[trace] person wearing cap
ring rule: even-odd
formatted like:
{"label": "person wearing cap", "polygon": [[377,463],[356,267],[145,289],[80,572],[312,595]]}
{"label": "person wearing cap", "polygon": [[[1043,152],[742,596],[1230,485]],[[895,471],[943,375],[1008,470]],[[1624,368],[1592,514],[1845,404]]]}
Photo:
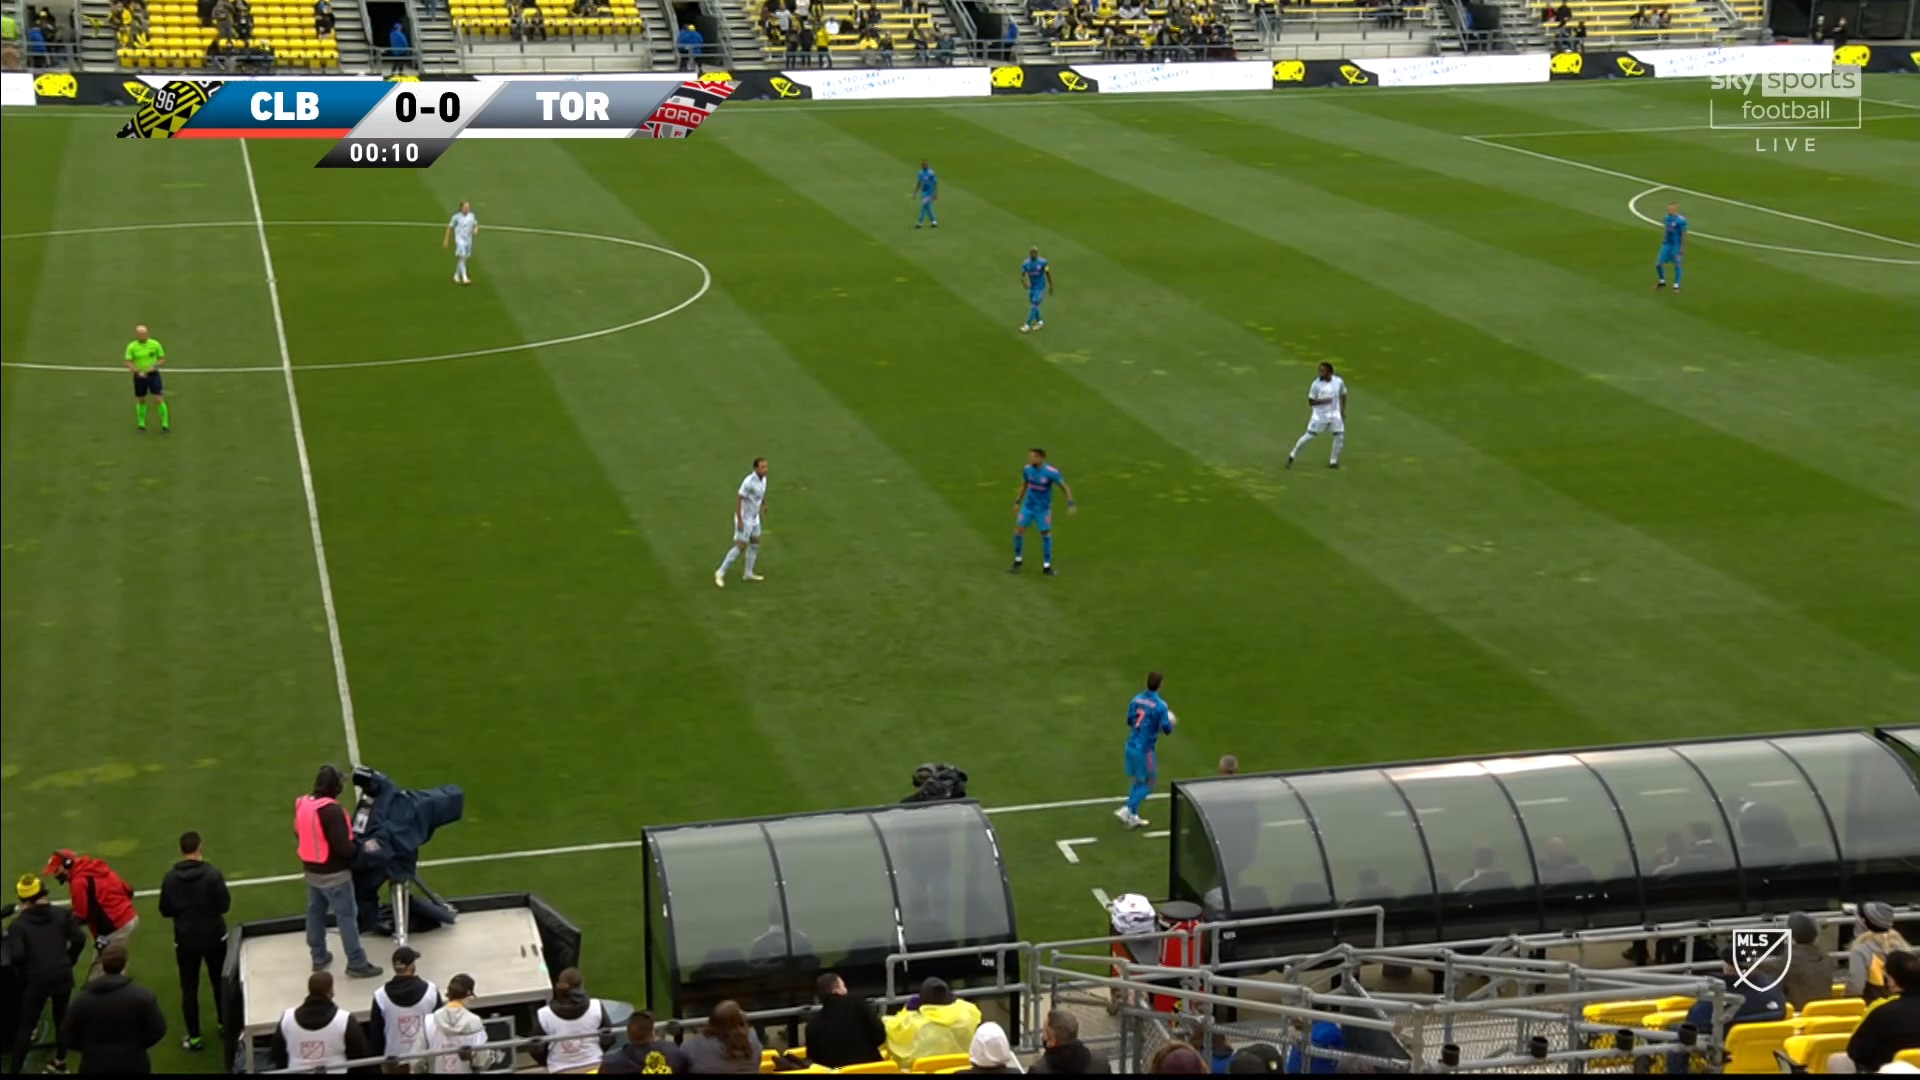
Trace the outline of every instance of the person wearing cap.
{"label": "person wearing cap", "polygon": [[1812,918],[1802,913],[1795,913],[1787,920],[1792,943],[1786,960],[1771,960],[1761,966],[1758,981],[1764,981],[1776,974],[1780,975],[1779,989],[1789,1004],[1797,1010],[1805,1007],[1808,1002],[1828,998],[1838,970],[1837,962],[1819,945],[1819,926]]}
{"label": "person wearing cap", "polygon": [[325,971],[334,960],[327,950],[326,921],[331,910],[347,956],[347,976],[354,978],[374,978],[384,973],[381,968],[370,963],[362,946],[351,869],[356,849],[351,823],[338,799],[346,784],[340,770],[327,764],[318,771],[311,793],[296,800],[294,819],[297,850],[307,890],[306,936],[314,971]]}
{"label": "person wearing cap", "polygon": [[1860,997],[1873,1002],[1891,994],[1884,967],[1887,956],[1895,952],[1911,951],[1911,946],[1895,927],[1895,914],[1892,906],[1884,902],[1874,901],[1861,904],[1856,915],[1858,932],[1850,947],[1845,981],[1847,997]]}
{"label": "person wearing cap", "polygon": [[128,951],[124,942],[115,942],[99,954],[102,973],[89,981],[73,1002],[61,1027],[61,1043],[80,1055],[80,1074],[149,1074],[152,1070],[148,1051],[166,1036],[167,1024],[153,992],[137,984],[127,975]]}
{"label": "person wearing cap", "polygon": [[214,996],[217,1030],[220,998],[219,982],[224,966],[227,947],[226,915],[231,907],[230,893],[221,871],[203,859],[201,835],[189,830],[179,838],[180,859],[164,877],[160,890],[159,909],[162,916],[173,922],[175,952],[185,1033],[181,1046],[192,1053],[204,1049],[199,1008],[200,973],[203,967]]}
{"label": "person wearing cap", "polygon": [[334,1003],[334,979],[328,971],[317,971],[309,976],[307,996],[300,1005],[287,1009],[274,1029],[269,1050],[270,1068],[286,1071],[294,1061],[305,1071],[337,1072],[344,1070],[347,1061],[370,1058],[368,1042],[360,1025],[349,1013]]}
{"label": "person wearing cap", "polygon": [[1080,1040],[1078,1018],[1064,1008],[1049,1011],[1044,1021],[1042,1036],[1044,1049],[1042,1056],[1033,1066],[1031,1071],[1036,1074],[1057,1074],[1078,1075],[1111,1073],[1111,1068],[1105,1055],[1097,1055]]}
{"label": "person wearing cap", "polygon": [[941,1055],[968,1053],[975,1033],[981,1022],[980,1009],[968,1000],[957,999],[946,981],[930,977],[923,982],[919,995],[897,1014],[884,1018],[888,1054],[905,1072],[918,1058]]}
{"label": "person wearing cap", "polygon": [[1884,964],[1887,977],[1896,994],[1871,1006],[1848,1042],[1845,1055],[1858,1072],[1884,1071],[1900,1052],[1920,1047],[1920,957],[1911,952],[1896,952],[1889,955]]}
{"label": "person wearing cap", "polygon": [[53,1064],[63,1072],[66,1054],[65,1044],[57,1038],[64,1022],[74,984],[73,967],[86,947],[85,933],[68,908],[55,907],[41,878],[25,873],[15,887],[21,911],[8,928],[4,945],[8,961],[22,982],[22,1000],[17,1031],[7,1033],[13,1044],[12,1074],[23,1073],[41,1011],[51,1004],[56,1036]]}
{"label": "person wearing cap", "polygon": [[1013,1052],[1010,1041],[1002,1026],[995,1022],[989,1021],[979,1025],[974,1034],[968,1051],[970,1067],[962,1071],[971,1074],[1024,1074],[1024,1070]]}
{"label": "person wearing cap", "polygon": [[112,944],[127,942],[139,924],[131,887],[101,859],[60,848],[50,857],[42,876],[50,876],[68,886],[73,914],[93,936],[96,953],[89,972],[90,978],[101,972],[100,954]]}
{"label": "person wearing cap", "polygon": [[420,954],[411,947],[401,946],[392,954],[393,977],[375,991],[368,1026],[368,1034],[372,1055],[393,1058],[419,1054],[427,1049],[427,1020],[443,1003],[439,989],[415,973]]}

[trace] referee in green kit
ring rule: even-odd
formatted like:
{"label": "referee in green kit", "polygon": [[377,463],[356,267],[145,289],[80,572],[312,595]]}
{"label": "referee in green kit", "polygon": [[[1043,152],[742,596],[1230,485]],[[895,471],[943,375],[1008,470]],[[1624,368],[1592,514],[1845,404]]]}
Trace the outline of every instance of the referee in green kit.
{"label": "referee in green kit", "polygon": [[157,340],[150,337],[147,325],[137,325],[134,329],[134,336],[125,349],[125,364],[132,374],[138,430],[143,433],[147,430],[148,402],[150,396],[157,405],[161,434],[170,432],[169,410],[164,398],[164,387],[161,369],[166,359],[164,347]]}

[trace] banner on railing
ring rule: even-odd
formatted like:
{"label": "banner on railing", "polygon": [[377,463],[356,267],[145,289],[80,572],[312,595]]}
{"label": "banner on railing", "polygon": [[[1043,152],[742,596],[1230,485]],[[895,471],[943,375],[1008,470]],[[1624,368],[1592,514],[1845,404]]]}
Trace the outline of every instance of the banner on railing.
{"label": "banner on railing", "polygon": [[1486,54],[1371,58],[1352,60],[1352,64],[1372,76],[1372,83],[1382,87],[1425,86],[1435,87],[1546,82],[1550,77],[1550,56],[1536,53],[1512,55]]}
{"label": "banner on railing", "polygon": [[904,99],[985,97],[991,92],[989,69],[980,67],[809,69],[769,72],[733,71],[738,83],[735,100],[897,100]]}

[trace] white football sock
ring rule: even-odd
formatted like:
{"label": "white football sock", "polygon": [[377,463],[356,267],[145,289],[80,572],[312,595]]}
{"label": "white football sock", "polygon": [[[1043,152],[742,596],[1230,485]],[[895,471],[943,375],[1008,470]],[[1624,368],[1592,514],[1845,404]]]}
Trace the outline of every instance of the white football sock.
{"label": "white football sock", "polygon": [[1344,433],[1336,433],[1333,438],[1333,442],[1330,463],[1337,464],[1339,460],[1344,444]]}

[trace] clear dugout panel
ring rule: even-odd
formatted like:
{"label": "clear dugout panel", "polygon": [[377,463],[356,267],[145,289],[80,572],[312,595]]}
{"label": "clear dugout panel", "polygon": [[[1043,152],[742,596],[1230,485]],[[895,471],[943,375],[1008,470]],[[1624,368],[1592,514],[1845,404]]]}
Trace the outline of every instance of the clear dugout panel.
{"label": "clear dugout panel", "polygon": [[1275,775],[1188,782],[1176,785],[1175,799],[1182,801],[1178,813],[1174,874],[1193,894],[1182,898],[1201,903],[1209,917],[1241,917],[1323,909],[1334,905],[1317,835],[1303,805],[1286,779]]}
{"label": "clear dugout panel", "polygon": [[1839,900],[1841,881],[1838,853],[1825,810],[1803,770],[1784,751],[1765,739],[1682,746],[1676,749],[1704,775],[1719,799],[1721,809],[1730,824],[1733,842],[1743,876],[1748,906],[1755,910],[1778,911],[1801,907],[1828,907]]}
{"label": "clear dugout panel", "polygon": [[1386,771],[1413,806],[1438,884],[1443,933],[1452,939],[1538,931],[1542,922],[1534,861],[1523,825],[1499,783],[1476,762],[1464,765],[1416,766]]}
{"label": "clear dugout panel", "polygon": [[777,857],[785,886],[790,951],[795,958],[806,957],[816,969],[833,969],[849,961],[877,963],[899,948],[896,904],[889,862],[879,833],[865,816],[830,815],[769,822],[764,826]]}
{"label": "clear dugout panel", "polygon": [[[1415,918],[1424,912],[1431,924],[1436,902],[1435,875],[1417,824],[1401,791],[1378,769],[1294,776],[1288,779],[1301,799],[1323,844],[1335,903],[1340,906],[1379,905]],[[1405,923],[1414,938],[1431,937],[1411,919]]]}
{"label": "clear dugout panel", "polygon": [[759,823],[737,823],[662,831],[649,836],[651,851],[670,899],[664,910],[675,970],[672,998],[679,1015],[698,1015],[722,998],[751,999],[755,955],[763,962],[786,954],[783,908],[770,846]]}
{"label": "clear dugout panel", "polygon": [[[1913,770],[1893,747],[1863,732],[1835,732],[1777,737],[1769,740],[1804,770],[1834,826],[1843,870],[1844,899],[1854,901],[1920,902],[1920,820],[1920,793]],[[1920,728],[1908,728],[1914,738],[1920,739]]]}
{"label": "clear dugout panel", "polygon": [[1622,815],[1609,789],[1585,763],[1571,754],[1548,754],[1519,758],[1493,759],[1478,763],[1505,789],[1527,830],[1548,929],[1630,924],[1640,921],[1642,909],[1638,866]]}
{"label": "clear dugout panel", "polygon": [[995,841],[984,813],[973,803],[947,803],[878,812],[871,815],[891,860],[901,912],[903,942],[909,950],[926,951],[1010,940],[1013,915]]}
{"label": "clear dugout panel", "polygon": [[1670,747],[1639,747],[1577,754],[1607,784],[1625,820],[1637,856],[1648,922],[1737,915],[1745,912],[1736,858],[1716,794],[1689,760]]}

